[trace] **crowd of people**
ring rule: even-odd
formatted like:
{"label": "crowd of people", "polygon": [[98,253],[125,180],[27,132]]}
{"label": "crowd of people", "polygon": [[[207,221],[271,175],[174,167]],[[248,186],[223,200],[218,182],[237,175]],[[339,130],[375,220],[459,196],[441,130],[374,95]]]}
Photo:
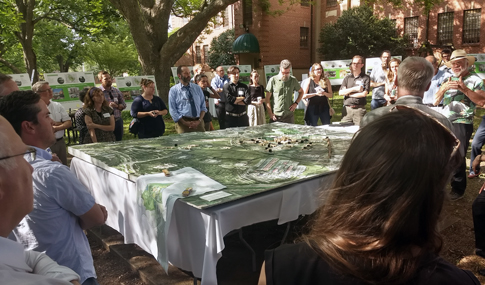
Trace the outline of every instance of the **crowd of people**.
{"label": "crowd of people", "polygon": [[[450,52],[444,51],[441,59],[434,57],[408,57],[402,61],[391,57],[390,51],[381,52],[381,64],[373,68],[370,76],[364,72],[364,57],[356,55],[352,58],[349,74],[344,78],[338,94],[344,96],[342,121],[359,125],[360,129],[349,148],[308,233],[297,243],[266,251],[259,284],[308,284],[312,283],[353,284],[381,283],[386,284],[480,284],[471,272],[460,269],[439,257],[442,242],[436,228],[445,197],[455,200],[462,198],[467,184],[466,153],[473,130],[473,117],[476,106],[485,106],[485,87],[482,79],[469,71],[475,60],[462,50]],[[64,131],[73,125],[62,105],[52,101],[53,92],[48,83],[41,81],[34,84],[31,91],[21,91],[9,76],[0,75],[0,189],[0,279],[8,284],[98,284],[89,245],[83,230],[102,224],[107,220],[107,208],[98,204],[88,190],[67,167]],[[333,113],[328,99],[333,97],[332,86],[320,63],[313,64],[309,71],[309,78],[301,83],[291,74],[291,62],[285,59],[280,64],[279,74],[269,79],[266,88],[260,84],[258,71],[251,71],[250,86],[240,81],[239,66],[230,66],[226,73],[220,65],[211,83],[200,66],[195,66],[193,78],[188,67],[183,65],[176,68],[179,82],[169,90],[168,107],[155,93],[155,83],[147,78],[141,81],[142,94],[133,99],[130,115],[139,120],[138,136],[142,139],[162,136],[166,130],[163,116],[170,112],[177,133],[210,131],[214,129],[208,105],[209,97],[216,101],[217,118],[221,129],[264,124],[267,112],[270,122],[295,123],[294,112],[302,99],[306,107],[304,120],[307,125],[329,124]],[[121,112],[126,106],[122,93],[112,86],[111,76],[105,70],[97,74],[102,86],[83,89],[79,96],[84,105],[74,115],[82,143],[119,141],[123,135]],[[472,206],[477,255],[485,257],[485,183]],[[481,149],[485,140],[485,116],[473,139],[468,178],[474,178],[480,173]],[[366,113],[366,96],[372,91],[371,112]],[[446,184],[451,181],[451,193],[445,193]]]}

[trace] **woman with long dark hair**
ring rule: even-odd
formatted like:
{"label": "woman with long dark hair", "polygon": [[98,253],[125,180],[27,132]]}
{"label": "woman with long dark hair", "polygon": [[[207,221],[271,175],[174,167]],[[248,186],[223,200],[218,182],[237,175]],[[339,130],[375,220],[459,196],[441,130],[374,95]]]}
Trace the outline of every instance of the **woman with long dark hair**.
{"label": "woman with long dark hair", "polygon": [[85,135],[84,140],[85,144],[96,142],[115,142],[115,136],[113,132],[115,128],[115,123],[113,109],[109,106],[107,101],[106,101],[102,90],[96,87],[91,87],[88,91],[86,96],[85,96],[83,109],[85,114],[85,123],[89,133]]}
{"label": "woman with long dark hair", "polygon": [[437,224],[446,194],[445,187],[460,158],[458,152],[459,142],[450,130],[421,111],[399,106],[397,110],[385,115],[366,126],[357,134],[344,157],[340,168],[330,189],[325,191],[324,203],[318,210],[309,232],[300,243],[282,246],[266,253],[259,284],[480,284],[471,272],[460,269],[439,257],[442,241],[437,230]]}

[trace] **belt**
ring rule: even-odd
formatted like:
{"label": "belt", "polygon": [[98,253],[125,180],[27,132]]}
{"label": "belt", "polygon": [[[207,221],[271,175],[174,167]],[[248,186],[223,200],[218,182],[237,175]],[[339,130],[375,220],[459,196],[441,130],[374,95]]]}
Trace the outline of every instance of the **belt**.
{"label": "belt", "polygon": [[443,104],[440,104],[436,106],[432,104],[423,104],[429,107],[443,107]]}
{"label": "belt", "polygon": [[199,117],[195,117],[194,119],[194,117],[190,117],[182,116],[182,120],[183,119],[186,121],[197,121],[201,119]]}
{"label": "belt", "polygon": [[246,114],[246,111],[243,112],[239,114],[234,113],[226,112],[226,115],[229,115],[235,117],[240,117]]}
{"label": "belt", "polygon": [[346,106],[354,109],[361,108],[365,108],[365,105],[348,105]]}

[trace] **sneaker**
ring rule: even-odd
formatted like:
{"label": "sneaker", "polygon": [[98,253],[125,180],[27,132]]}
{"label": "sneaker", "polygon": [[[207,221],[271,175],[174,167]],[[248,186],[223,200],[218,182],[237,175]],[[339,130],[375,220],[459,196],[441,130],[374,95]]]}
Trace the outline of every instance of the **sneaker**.
{"label": "sneaker", "polygon": [[470,171],[469,175],[468,176],[469,179],[472,179],[479,176],[480,174],[480,172],[474,173],[476,172]]}
{"label": "sneaker", "polygon": [[451,201],[456,201],[462,198],[463,198],[464,194],[465,193],[460,194],[452,190],[449,194],[449,197]]}

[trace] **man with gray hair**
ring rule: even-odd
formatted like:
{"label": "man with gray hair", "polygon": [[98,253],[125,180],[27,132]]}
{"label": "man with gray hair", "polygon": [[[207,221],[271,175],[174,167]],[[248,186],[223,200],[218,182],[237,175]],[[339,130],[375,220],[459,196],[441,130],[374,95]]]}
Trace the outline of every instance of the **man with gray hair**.
{"label": "man with gray hair", "polygon": [[67,165],[67,152],[66,145],[64,139],[64,131],[72,126],[72,122],[70,117],[61,103],[50,101],[53,97],[53,91],[50,87],[48,82],[44,81],[38,81],[32,86],[32,90],[38,94],[39,94],[42,100],[46,104],[49,111],[49,115],[54,122],[54,126],[53,127],[55,132],[56,142],[50,146],[52,153],[56,154],[64,165]]}
{"label": "man with gray hair", "polygon": [[378,118],[386,114],[396,105],[403,105],[418,109],[423,111],[435,118],[452,131],[452,126],[449,120],[443,115],[435,111],[423,104],[423,97],[425,92],[429,86],[434,73],[433,67],[426,59],[419,57],[408,57],[399,65],[398,74],[396,82],[397,90],[397,98],[395,105],[378,108],[366,114],[362,120],[360,126],[363,127]]}
{"label": "man with gray hair", "polygon": [[[443,112],[453,124],[454,132],[460,141],[462,150],[465,155],[468,148],[470,139],[473,131],[473,121],[476,105],[483,107],[485,104],[485,87],[482,79],[475,74],[470,73],[469,68],[475,63],[475,56],[468,56],[465,50],[454,50],[450,59],[445,65],[451,69],[453,76],[443,83],[439,90],[435,95],[435,105],[443,100]],[[466,172],[466,160],[464,158],[459,169],[452,178],[452,184],[451,199],[456,200],[463,197],[467,185]]]}
{"label": "man with gray hair", "polygon": [[12,77],[5,74],[0,73],[0,97],[7,95],[14,91],[19,90],[18,86],[12,78]]}
{"label": "man with gray hair", "polygon": [[[268,82],[266,90],[270,93],[266,97],[266,103],[268,114],[270,118],[270,123],[278,121],[288,123],[294,123],[294,112],[302,98],[304,93],[298,81],[295,77],[290,75],[291,67],[291,62],[285,58],[280,64],[280,70],[279,74],[272,77]],[[298,93],[298,98],[293,102],[293,95],[296,90]],[[271,106],[271,102],[270,100],[271,96],[274,96],[274,110]]]}

